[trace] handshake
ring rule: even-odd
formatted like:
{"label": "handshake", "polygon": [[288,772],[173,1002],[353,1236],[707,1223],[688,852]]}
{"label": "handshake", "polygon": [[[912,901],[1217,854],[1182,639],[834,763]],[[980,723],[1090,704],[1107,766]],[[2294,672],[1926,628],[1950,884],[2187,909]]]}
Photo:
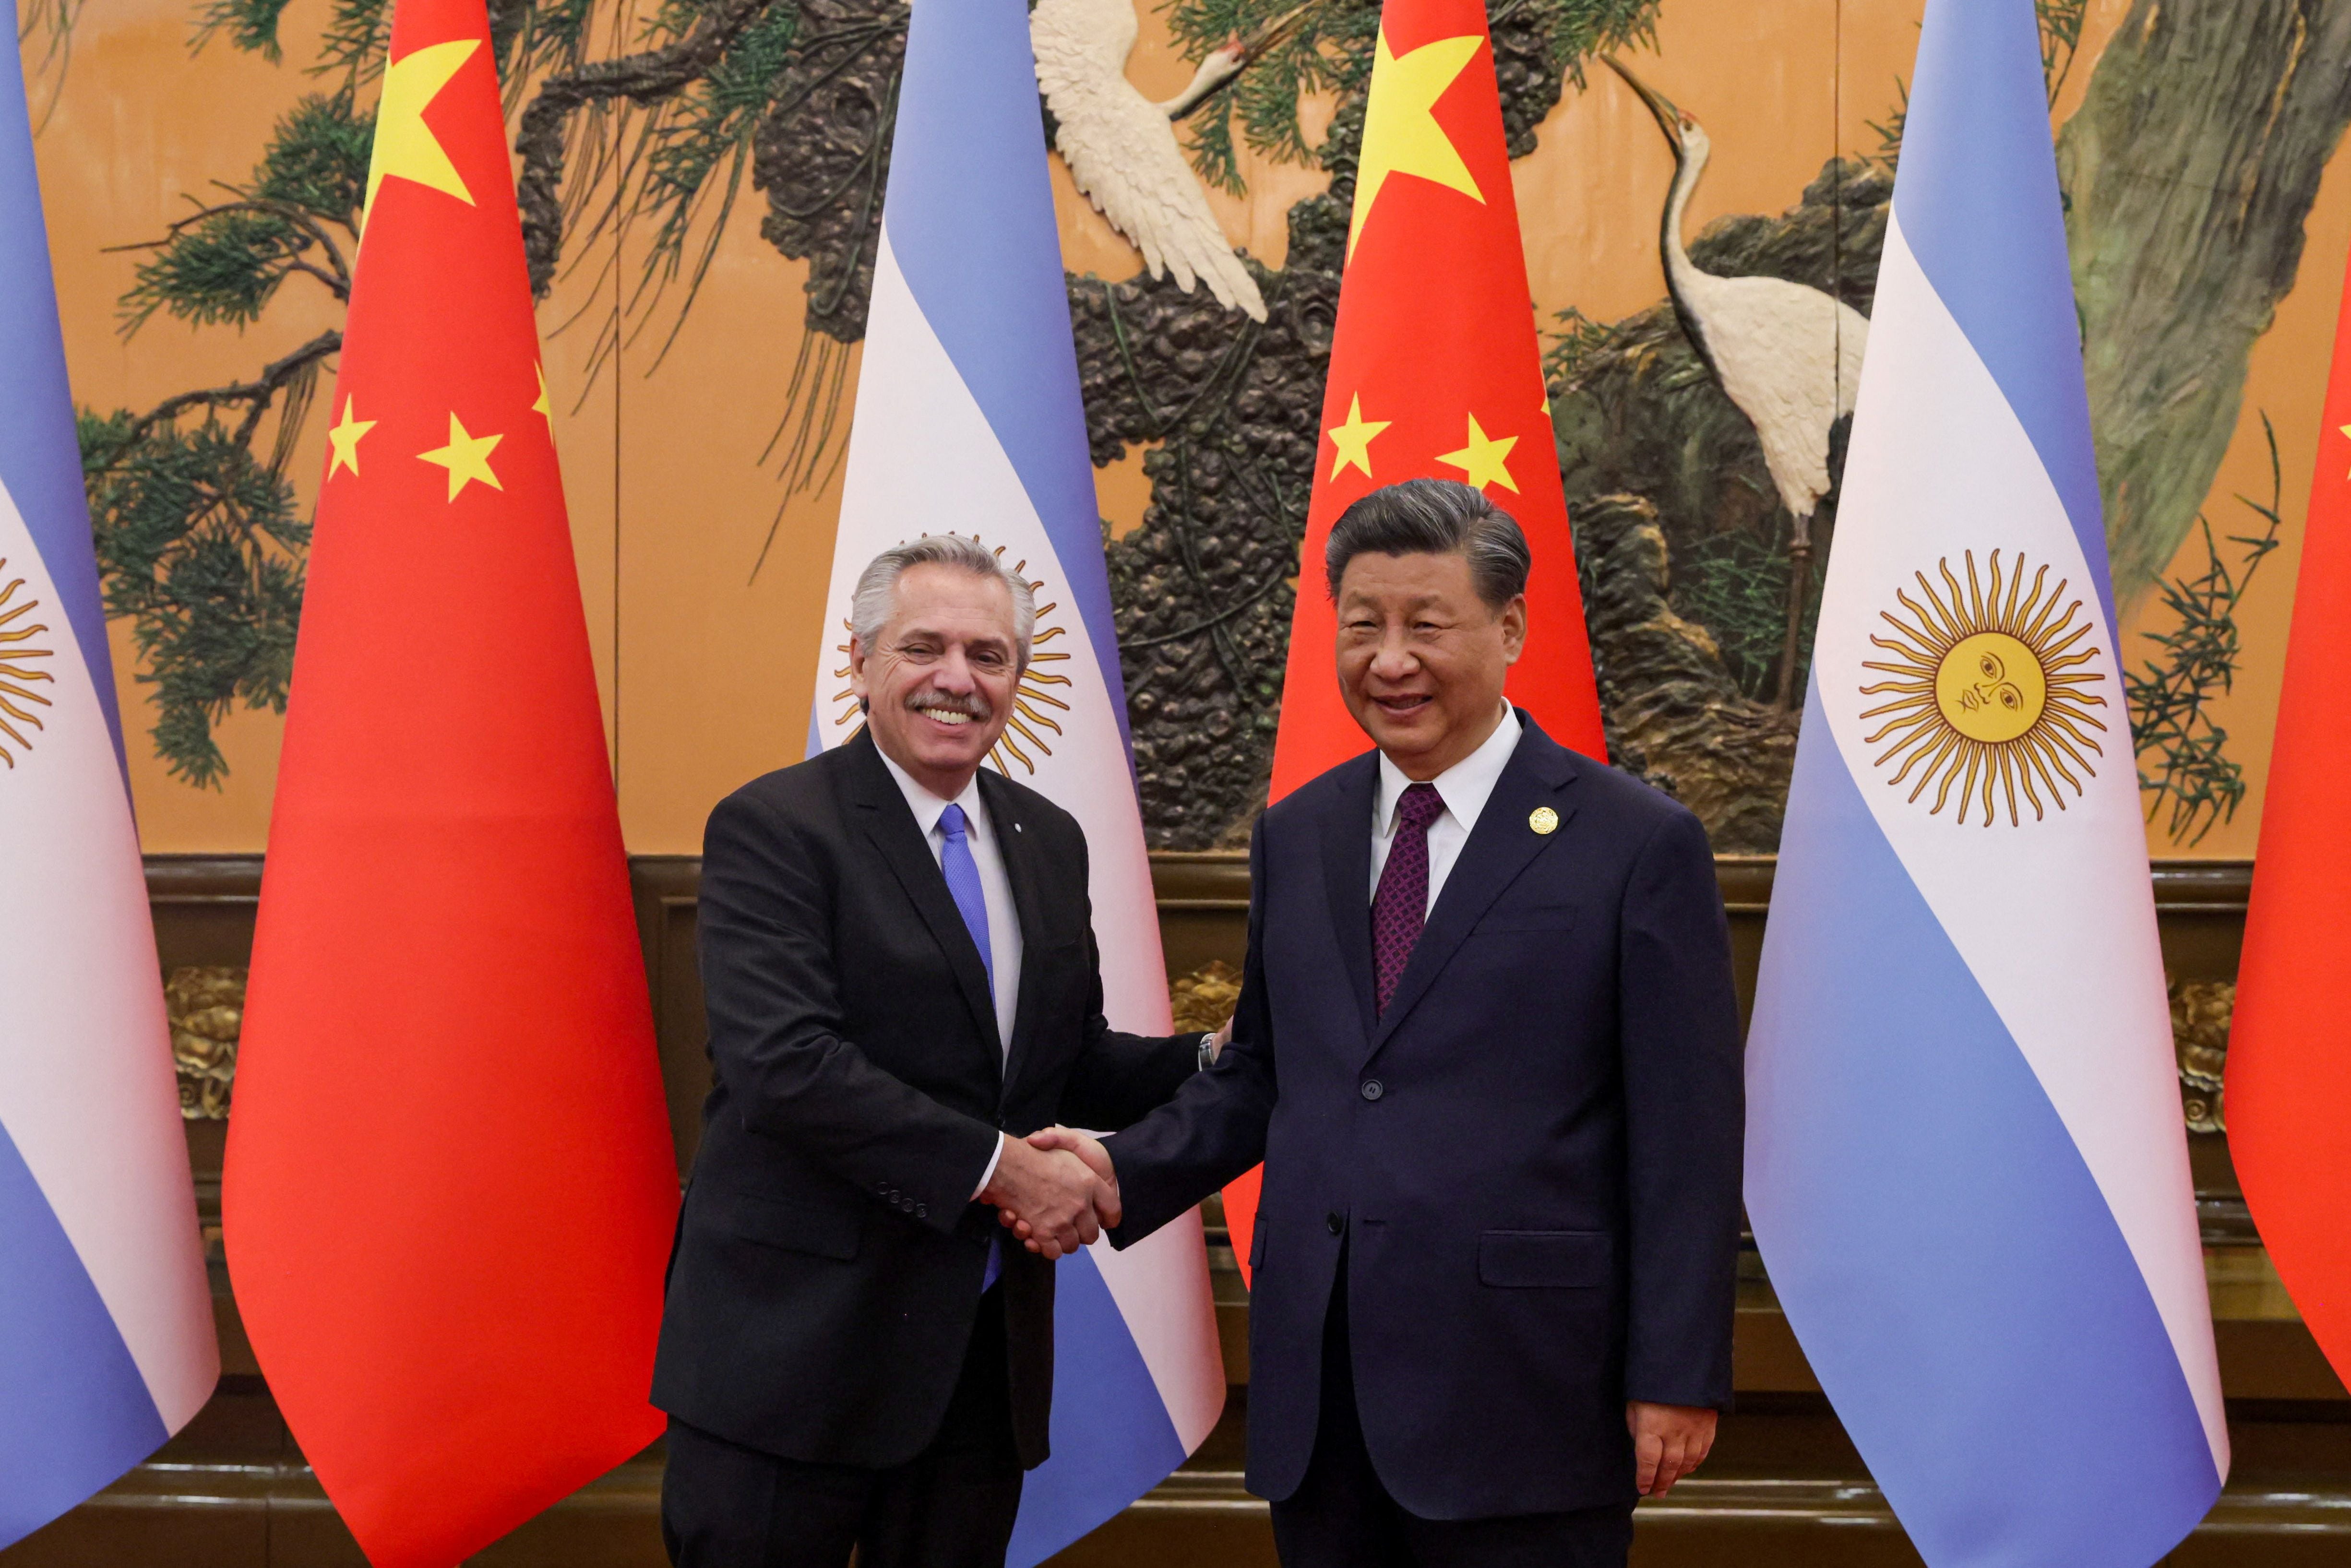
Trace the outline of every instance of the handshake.
{"label": "handshake", "polygon": [[1095,1240],[1103,1228],[1117,1225],[1122,1216],[1115,1170],[1101,1141],[1058,1124],[1030,1134],[1025,1139],[1006,1137],[999,1160],[979,1198],[998,1207],[999,1222],[1013,1232],[1029,1250],[1055,1260]]}

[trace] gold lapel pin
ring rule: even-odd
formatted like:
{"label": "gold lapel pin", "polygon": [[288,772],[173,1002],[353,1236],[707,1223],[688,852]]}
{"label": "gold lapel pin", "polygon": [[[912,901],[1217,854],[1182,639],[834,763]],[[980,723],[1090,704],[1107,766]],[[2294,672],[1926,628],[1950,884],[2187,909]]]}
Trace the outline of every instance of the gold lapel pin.
{"label": "gold lapel pin", "polygon": [[1547,806],[1540,806],[1531,811],[1528,820],[1530,828],[1538,835],[1547,835],[1554,831],[1559,823],[1559,817],[1554,810]]}

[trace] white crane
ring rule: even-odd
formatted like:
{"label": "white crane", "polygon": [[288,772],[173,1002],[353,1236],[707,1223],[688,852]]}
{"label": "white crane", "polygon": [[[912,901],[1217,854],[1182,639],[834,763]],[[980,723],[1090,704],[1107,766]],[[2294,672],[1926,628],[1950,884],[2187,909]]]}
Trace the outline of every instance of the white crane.
{"label": "white crane", "polygon": [[1209,53],[1183,93],[1164,103],[1153,103],[1128,81],[1124,69],[1140,28],[1131,0],[1039,0],[1031,14],[1031,35],[1040,87],[1059,127],[1055,142],[1079,189],[1142,254],[1154,277],[1170,273],[1187,293],[1202,279],[1220,304],[1263,322],[1267,312],[1256,282],[1232,250],[1176,136],[1174,124],[1240,72],[1251,57],[1296,19],[1295,10],[1269,26],[1251,45],[1236,39]]}
{"label": "white crane", "polygon": [[1868,329],[1867,318],[1822,290],[1777,277],[1715,276],[1695,267],[1680,236],[1685,210],[1709,157],[1710,141],[1696,120],[1645,84],[1612,55],[1604,59],[1646,105],[1673,151],[1677,169],[1661,216],[1661,251],[1669,298],[1685,334],[1727,396],[1750,420],[1782,503],[1791,514],[1789,605],[1776,702],[1786,709],[1801,699],[1792,681],[1810,574],[1812,517],[1830,486],[1827,464],[1832,425],[1853,410]]}

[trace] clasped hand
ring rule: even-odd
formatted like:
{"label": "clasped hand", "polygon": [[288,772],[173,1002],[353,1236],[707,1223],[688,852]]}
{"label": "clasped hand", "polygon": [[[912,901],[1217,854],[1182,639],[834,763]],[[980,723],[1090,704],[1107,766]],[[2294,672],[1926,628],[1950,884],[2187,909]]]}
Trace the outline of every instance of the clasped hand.
{"label": "clasped hand", "polygon": [[998,1207],[1000,1220],[1030,1250],[1053,1260],[1096,1241],[1102,1228],[1116,1226],[1122,1216],[1115,1171],[1100,1141],[1059,1125],[1031,1134],[1025,1140],[1008,1137],[995,1172],[980,1198]]}

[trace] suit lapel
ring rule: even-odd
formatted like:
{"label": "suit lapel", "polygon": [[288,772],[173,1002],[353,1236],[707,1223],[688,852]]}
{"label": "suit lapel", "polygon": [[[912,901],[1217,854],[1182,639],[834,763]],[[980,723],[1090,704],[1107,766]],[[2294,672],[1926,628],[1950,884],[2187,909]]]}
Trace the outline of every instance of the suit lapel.
{"label": "suit lapel", "polygon": [[1546,736],[1522,713],[1523,734],[1449,873],[1388,1007],[1372,1034],[1369,1055],[1376,1053],[1426,991],[1485,912],[1536,857],[1558,839],[1559,832],[1537,833],[1528,818],[1538,806],[1550,806],[1562,828],[1576,810],[1565,789],[1573,781],[1574,768],[1569,754]]}
{"label": "suit lapel", "polygon": [[864,829],[946,956],[993,1064],[1001,1067],[1002,1051],[986,967],[902,792],[867,734],[859,736],[846,748],[862,754],[852,762],[852,797]]}
{"label": "suit lapel", "polygon": [[1354,1003],[1364,1039],[1370,1040],[1374,1018],[1370,885],[1371,841],[1378,771],[1375,751],[1345,765],[1336,800],[1322,821],[1322,862],[1326,876],[1326,899],[1336,941],[1346,967],[1349,992]]}
{"label": "suit lapel", "polygon": [[1004,1066],[1002,1092],[1007,1097],[1034,1047],[1035,1001],[1040,961],[1046,946],[1042,919],[1044,893],[1037,852],[1024,829],[1011,789],[998,776],[983,767],[978,778],[989,824],[1011,885],[1024,948],[1019,982],[1012,1038]]}

